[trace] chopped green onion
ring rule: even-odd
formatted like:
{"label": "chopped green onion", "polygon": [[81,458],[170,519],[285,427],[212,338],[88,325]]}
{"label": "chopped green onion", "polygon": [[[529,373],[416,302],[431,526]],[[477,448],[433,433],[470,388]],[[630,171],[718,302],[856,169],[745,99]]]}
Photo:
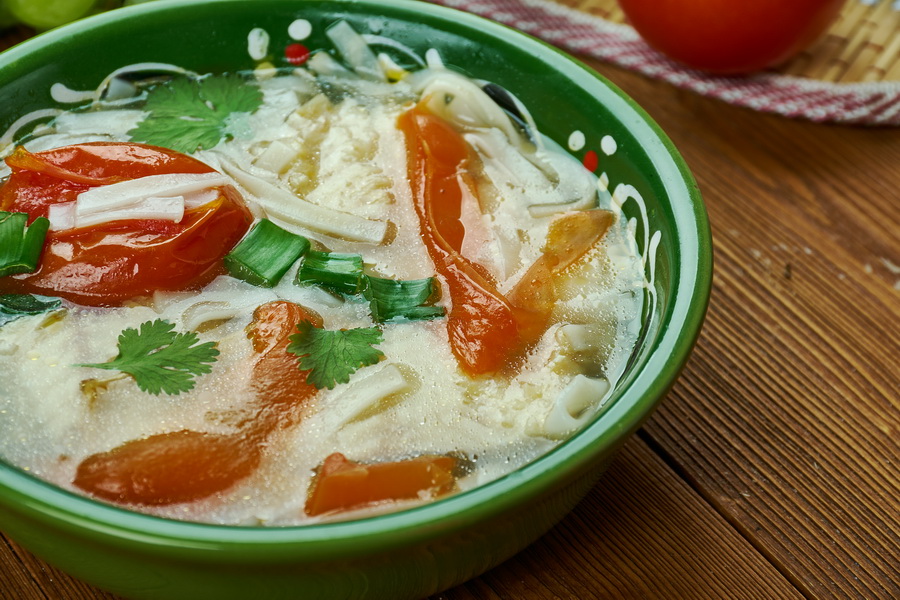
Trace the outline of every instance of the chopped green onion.
{"label": "chopped green onion", "polygon": [[298,272],[295,283],[299,285],[310,283],[318,284],[340,293],[352,295],[362,292],[366,283],[366,279],[363,273],[363,262],[360,254],[348,254],[314,251],[310,251],[306,257]]}
{"label": "chopped green onion", "polygon": [[306,238],[285,230],[266,219],[262,219],[251,230],[224,258],[225,267],[232,276],[262,287],[274,287],[287,271],[298,259],[309,251],[310,243]]}
{"label": "chopped green onion", "polygon": [[28,218],[28,213],[15,213],[0,211],[0,277],[14,274],[34,272],[37,268],[44,243],[49,227],[49,220],[44,217],[37,217],[30,226],[26,226]]}
{"label": "chopped green onion", "polygon": [[445,312],[444,307],[425,305],[434,293],[434,278],[430,278],[415,280],[398,280],[386,279],[368,276],[368,285],[365,294],[370,303],[371,312],[374,322],[384,322],[397,319],[404,320],[424,320],[438,318],[444,316]]}
{"label": "chopped green onion", "polygon": [[58,298],[39,296],[28,294],[5,294],[0,296],[0,312],[4,312],[10,314],[15,314],[32,315],[39,314],[53,310],[61,306],[61,300]]}
{"label": "chopped green onion", "polygon": [[38,296],[27,294],[6,294],[0,296],[0,327],[23,316],[30,315],[35,315],[55,310],[61,306],[61,300],[57,298]]}
{"label": "chopped green onion", "polygon": [[434,277],[415,280],[395,280],[369,276],[365,274],[361,255],[310,251],[298,271],[295,283],[299,285],[308,284],[315,284],[339,293],[351,296],[361,294],[369,301],[372,318],[377,324],[395,320],[427,320],[445,316],[445,308],[432,305],[435,288]]}

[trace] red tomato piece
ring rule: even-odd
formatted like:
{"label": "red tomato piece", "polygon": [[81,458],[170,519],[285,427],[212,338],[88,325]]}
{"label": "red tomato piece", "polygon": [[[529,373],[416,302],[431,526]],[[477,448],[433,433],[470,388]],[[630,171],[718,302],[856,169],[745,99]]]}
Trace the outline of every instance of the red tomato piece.
{"label": "red tomato piece", "polygon": [[308,372],[299,370],[296,357],[286,351],[290,336],[302,320],[321,326],[320,317],[291,302],[278,301],[259,306],[247,332],[257,356],[253,366],[252,392],[256,398],[255,414],[231,434],[215,434],[185,430],[159,434],[125,443],[111,450],[89,456],[79,464],[74,481],[75,486],[95,496],[117,503],[161,506],[200,500],[230,488],[255,472],[262,460],[267,438],[277,428],[293,424],[300,418],[304,405],[318,390],[305,382]]}
{"label": "red tomato piece", "polygon": [[297,356],[287,351],[291,335],[298,333],[297,325],[302,322],[309,322],[316,327],[322,327],[322,318],[317,314],[294,303],[280,300],[262,305],[255,310],[248,335],[255,351],[259,356],[254,364],[252,388],[258,404],[258,412],[255,420],[249,427],[254,428],[263,435],[267,435],[276,428],[292,425],[296,416],[295,407],[302,405],[317,393],[317,388],[307,382],[309,370],[300,370]]}
{"label": "red tomato piece", "polygon": [[597,209],[568,213],[559,217],[551,223],[542,253],[506,297],[516,308],[530,314],[529,327],[522,327],[521,335],[527,344],[536,343],[548,327],[553,308],[558,298],[555,283],[556,278],[571,265],[580,259],[602,239],[615,219],[612,212]]}
{"label": "red tomato piece", "polygon": [[619,0],[620,6],[630,22],[649,44],[674,59],[692,67],[718,73],[743,73],[775,66],[789,59],[813,43],[837,18],[845,0]]}
{"label": "red tomato piece", "polygon": [[312,516],[364,507],[382,502],[416,499],[426,497],[435,497],[451,492],[455,487],[455,477],[453,473],[457,466],[457,460],[448,456],[421,456],[401,461],[367,464],[350,461],[339,452],[328,456],[318,470],[305,507],[306,514]]}
{"label": "red tomato piece", "polygon": [[[253,218],[232,186],[222,186],[217,199],[203,206],[187,210],[180,223],[158,220],[125,220],[71,230],[49,232],[37,272],[0,278],[0,293],[32,293],[62,297],[81,304],[97,306],[114,306],[157,290],[180,290],[201,287],[222,271],[221,258],[245,235]],[[151,175],[182,173],[208,173],[214,170],[196,159],[167,149],[132,143],[88,143],[32,154],[19,147],[6,161],[14,172],[0,190],[0,210],[29,213],[31,219],[46,215],[51,204],[75,201],[79,193],[95,187]]]}
{"label": "red tomato piece", "polygon": [[89,456],[79,464],[73,484],[77,487],[97,497],[116,503],[161,506],[199,500],[229,488],[250,475],[257,469],[262,456],[260,444],[247,442],[240,434],[226,435],[205,433],[188,430],[181,430],[127,442],[109,451]]}
{"label": "red tomato piece", "polygon": [[476,197],[474,184],[467,172],[470,151],[463,137],[446,121],[417,107],[401,115],[399,125],[406,137],[409,163],[408,169],[422,238],[439,274],[448,290],[452,305],[448,314],[447,326],[451,348],[464,372],[474,376],[497,372],[511,365],[544,334],[550,321],[551,312],[557,298],[553,280],[563,270],[582,256],[602,238],[613,221],[613,215],[607,211],[593,210],[564,215],[552,224],[542,255],[526,273],[521,282],[504,298],[485,268],[460,254],[467,229],[461,219],[463,202]]}
{"label": "red tomato piece", "polygon": [[410,180],[423,241],[439,275],[446,285],[451,301],[447,324],[451,348],[462,369],[471,376],[495,372],[506,366],[509,358],[521,349],[516,311],[499,292],[485,269],[459,253],[466,233],[460,218],[464,198],[475,198],[474,186],[466,172],[469,150],[462,136],[442,119],[416,107],[401,115],[399,125],[407,141]]}

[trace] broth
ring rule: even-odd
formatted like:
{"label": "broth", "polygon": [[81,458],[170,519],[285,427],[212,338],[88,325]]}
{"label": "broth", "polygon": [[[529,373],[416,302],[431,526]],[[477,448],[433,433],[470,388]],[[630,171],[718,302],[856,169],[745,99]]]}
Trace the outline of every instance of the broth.
{"label": "broth", "polygon": [[[21,144],[35,157],[75,145],[148,143],[186,152],[209,169],[205,176],[217,186],[184,192],[169,180],[135,193],[142,211],[150,198],[179,196],[184,214],[236,193],[250,215],[239,236],[262,221],[309,243],[309,249],[266,285],[218,260],[198,278],[127,296],[67,296],[40,288],[41,296],[63,296],[58,308],[10,318],[0,326],[0,458],[67,489],[170,518],[237,525],[294,525],[394,510],[482,485],[535,460],[597,415],[610,396],[638,340],[647,278],[631,224],[597,177],[537,130],[529,113],[506,91],[446,69],[432,52],[415,71],[369,51],[352,30],[339,23],[330,34],[345,60],[321,51],[297,69],[274,70],[262,63],[254,73],[201,76],[166,67],[171,79],[159,82],[160,65],[135,65],[110,78],[88,106],[62,113],[24,137]],[[190,390],[151,393],[133,375],[96,366],[116,356],[122,336],[161,319],[174,334],[192,333],[197,345],[212,343],[219,354],[206,362],[208,373],[194,373]],[[296,350],[287,334],[261,352],[274,312],[293,310],[302,306],[302,317],[286,317],[293,337],[304,322],[317,332],[368,331],[379,340],[356,351],[347,378],[314,385],[302,356],[315,357],[322,345],[306,339],[308,354]],[[404,481],[423,476],[425,483],[403,493],[363,495],[336,508],[312,509],[309,499],[341,455],[349,466],[333,467],[383,482],[392,478],[367,465],[402,464]],[[190,497],[162,491],[155,501],[120,488],[133,462],[157,461],[160,471],[180,470],[204,490]],[[362,264],[350,289],[307,277],[314,257]],[[378,311],[393,310],[397,282],[428,282],[412,308],[385,319]],[[196,100],[222,112],[225,97],[236,107],[202,132],[197,132]],[[159,438],[174,449],[208,445],[209,459],[173,458],[152,446]],[[194,93],[186,124],[173,122],[174,95]],[[31,274],[0,277],[0,292],[21,294]],[[53,212],[50,237],[80,227]],[[221,469],[236,471],[223,484],[190,472]],[[154,221],[154,217],[117,215],[110,223]],[[387,305],[375,300],[378,284],[390,288]],[[13,157],[6,185],[24,170]],[[257,31],[250,41],[265,43]]]}

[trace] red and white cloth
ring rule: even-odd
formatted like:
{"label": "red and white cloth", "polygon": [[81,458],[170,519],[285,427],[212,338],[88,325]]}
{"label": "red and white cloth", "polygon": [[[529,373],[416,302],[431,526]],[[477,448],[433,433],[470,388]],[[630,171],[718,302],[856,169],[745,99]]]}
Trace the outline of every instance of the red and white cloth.
{"label": "red and white cloth", "polygon": [[900,126],[900,82],[834,83],[767,72],[741,77],[714,76],[681,66],[647,45],[632,27],[614,23],[547,0],[428,0],[434,3],[458,9],[485,17],[532,35],[575,55],[588,56],[614,64],[701,94],[755,110],[819,122],[865,125]]}

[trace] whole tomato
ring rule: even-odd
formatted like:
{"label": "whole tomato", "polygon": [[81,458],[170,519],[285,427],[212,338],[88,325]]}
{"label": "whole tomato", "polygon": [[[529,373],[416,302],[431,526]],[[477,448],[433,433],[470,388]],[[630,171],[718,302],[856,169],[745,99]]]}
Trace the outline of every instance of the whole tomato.
{"label": "whole tomato", "polygon": [[715,73],[728,74],[744,73],[777,65],[791,58],[814,42],[836,19],[845,0],[619,0],[620,6],[632,25],[649,44],[672,58],[691,67]]}

